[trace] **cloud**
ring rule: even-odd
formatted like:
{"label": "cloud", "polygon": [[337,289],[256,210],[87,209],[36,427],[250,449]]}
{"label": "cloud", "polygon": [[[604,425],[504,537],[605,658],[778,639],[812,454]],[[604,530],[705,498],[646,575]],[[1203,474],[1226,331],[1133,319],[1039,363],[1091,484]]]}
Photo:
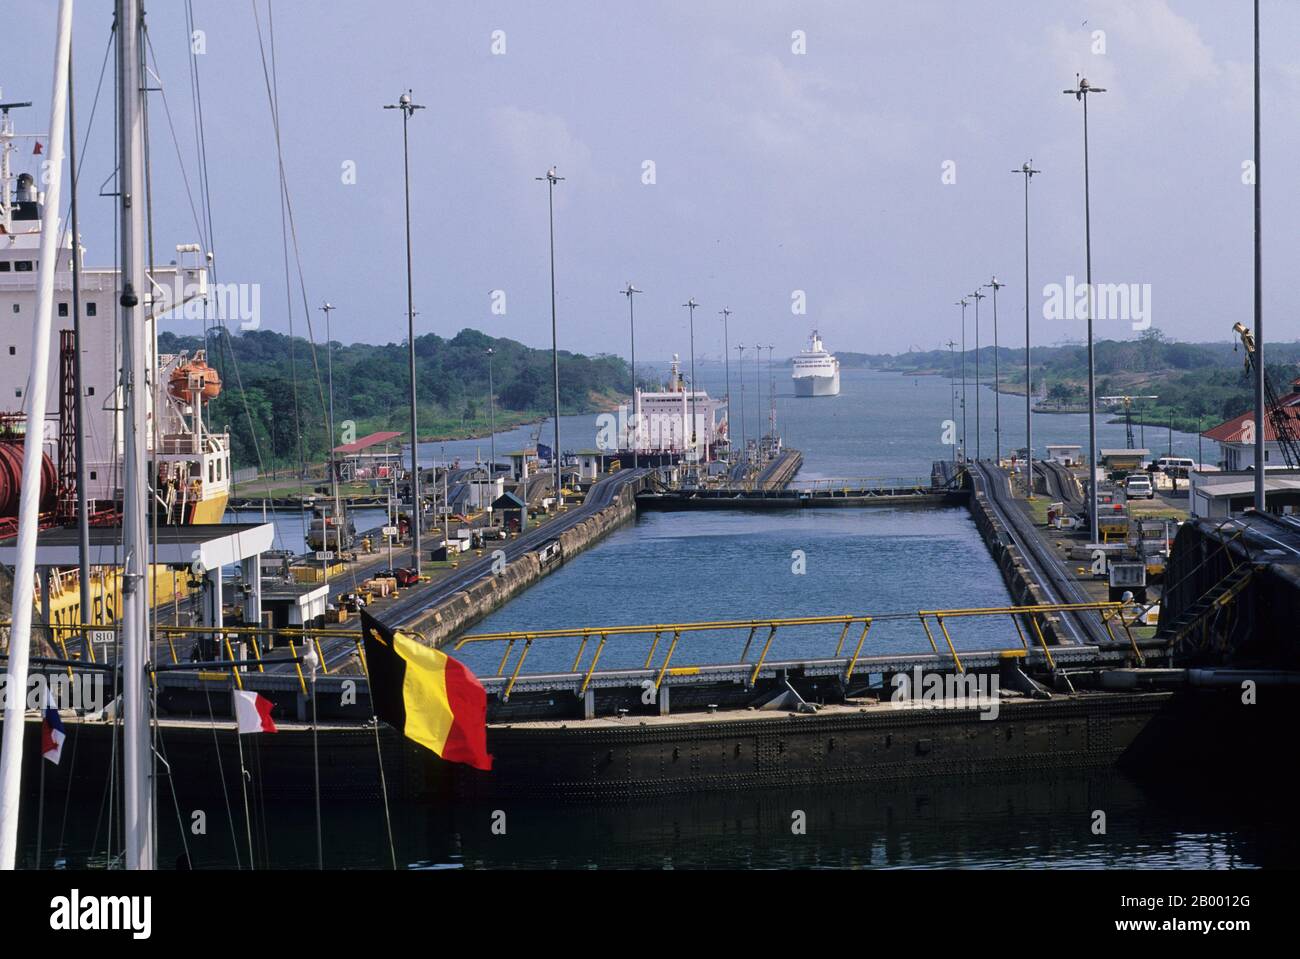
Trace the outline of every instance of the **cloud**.
{"label": "cloud", "polygon": [[490,120],[493,133],[521,175],[543,176],[551,166],[556,166],[559,175],[578,179],[588,184],[607,178],[596,172],[590,147],[575,134],[566,120],[557,114],[533,111],[514,106],[504,106],[493,109]]}

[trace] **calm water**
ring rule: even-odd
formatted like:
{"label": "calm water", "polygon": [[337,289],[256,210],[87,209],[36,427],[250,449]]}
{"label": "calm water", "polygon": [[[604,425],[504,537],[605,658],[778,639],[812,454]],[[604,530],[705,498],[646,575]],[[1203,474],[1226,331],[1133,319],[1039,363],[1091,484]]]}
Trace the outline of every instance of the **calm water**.
{"label": "calm water", "polygon": [[[905,620],[876,622],[870,631],[867,649],[878,652],[929,648],[915,614],[920,609],[1009,604],[1010,597],[965,508],[924,509],[814,510],[771,513],[687,512],[646,513],[562,567],[474,627],[474,633],[572,626],[843,614],[909,614]],[[823,626],[780,631],[771,655],[830,655],[842,628]],[[683,645],[673,661],[685,664],[735,659],[748,630],[737,633],[701,634]],[[966,648],[1018,643],[1011,624],[969,620],[953,625],[953,643]],[[577,642],[537,643],[529,657],[529,668],[571,668]],[[650,640],[628,637],[608,647],[601,662],[612,667],[642,663]],[[474,669],[496,669],[492,648],[468,646],[461,652]]]}
{"label": "calm water", "polygon": [[[1300,852],[1283,791],[1230,792],[1213,776],[1168,788],[1136,781],[1117,770],[1080,770],[971,779],[754,791],[600,806],[560,806],[499,802],[493,805],[393,803],[391,809],[394,851],[398,866],[411,869],[944,868],[1187,869],[1289,868]],[[326,800],[321,811],[325,868],[389,869],[392,863],[382,802]],[[315,823],[311,801],[261,801],[254,792],[249,800],[256,868],[316,868]],[[103,808],[73,801],[66,815],[47,815],[41,861],[48,868],[59,854],[73,866],[102,863],[105,839]],[[219,796],[210,797],[208,832],[198,836],[185,829],[189,852],[195,868],[247,867],[249,842],[237,782],[231,781],[234,827]],[[159,804],[159,862],[174,863],[182,852],[173,808]],[[1107,834],[1092,834],[1092,811],[1106,810]],[[790,825],[796,809],[806,814],[807,835],[793,835]],[[497,836],[490,828],[496,808],[506,813],[506,834]],[[29,839],[21,852],[28,864],[35,860],[35,844]]]}

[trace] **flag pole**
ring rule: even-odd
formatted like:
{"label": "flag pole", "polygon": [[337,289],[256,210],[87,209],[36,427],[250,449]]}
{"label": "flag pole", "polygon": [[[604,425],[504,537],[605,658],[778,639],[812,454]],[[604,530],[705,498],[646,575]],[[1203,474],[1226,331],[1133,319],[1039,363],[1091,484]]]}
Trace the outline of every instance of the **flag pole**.
{"label": "flag pole", "polygon": [[0,748],[0,868],[11,870],[16,867],[26,693],[28,679],[43,452],[55,275],[58,262],[59,212],[61,208],[67,97],[73,0],[60,0],[57,23],[57,34],[49,132],[48,181],[43,212],[37,284],[37,307],[33,325],[33,347],[27,410],[17,548],[18,557],[13,572],[12,615],[8,654],[8,681],[2,744]]}
{"label": "flag pole", "polygon": [[244,754],[242,746],[243,733],[239,731],[237,723],[236,734],[240,762],[241,784],[246,824],[246,835],[247,833],[250,870],[255,870],[255,865],[253,843],[251,828],[251,820],[248,801],[247,784],[249,776],[245,763]]}

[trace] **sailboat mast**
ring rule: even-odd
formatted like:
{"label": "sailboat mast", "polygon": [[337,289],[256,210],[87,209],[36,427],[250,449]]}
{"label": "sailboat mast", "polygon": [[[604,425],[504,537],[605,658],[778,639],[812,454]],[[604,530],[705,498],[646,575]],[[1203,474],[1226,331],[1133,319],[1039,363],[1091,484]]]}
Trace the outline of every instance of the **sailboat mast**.
{"label": "sailboat mast", "polygon": [[[0,868],[11,870],[16,866],[18,821],[35,574],[42,466],[55,276],[58,264],[59,212],[61,208],[68,77],[73,0],[60,0],[49,132],[48,183],[44,203],[37,285],[37,307],[33,327],[33,349],[28,394],[16,564],[13,573],[12,617],[8,653],[8,681],[0,761]],[[0,188],[8,190],[7,180]]]}
{"label": "sailboat mast", "polygon": [[125,400],[122,525],[123,547],[122,611],[125,856],[129,869],[154,869],[154,833],[146,668],[149,607],[146,583],[148,549],[147,530],[149,476],[146,471],[147,433],[146,313],[145,300],[147,285],[144,263],[144,142],[140,35],[143,18],[139,0],[115,0],[119,107],[118,182],[120,221],[122,385]]}

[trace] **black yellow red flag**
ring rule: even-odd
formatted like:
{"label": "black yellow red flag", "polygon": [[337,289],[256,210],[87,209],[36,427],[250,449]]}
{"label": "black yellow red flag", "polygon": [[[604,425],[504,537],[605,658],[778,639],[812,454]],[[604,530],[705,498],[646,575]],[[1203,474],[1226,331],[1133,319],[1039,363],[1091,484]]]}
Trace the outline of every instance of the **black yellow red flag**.
{"label": "black yellow red flag", "polygon": [[492,757],[486,750],[486,693],[474,674],[458,660],[387,627],[362,608],[361,613],[369,687],[376,716],[444,759],[484,770],[492,769]]}

